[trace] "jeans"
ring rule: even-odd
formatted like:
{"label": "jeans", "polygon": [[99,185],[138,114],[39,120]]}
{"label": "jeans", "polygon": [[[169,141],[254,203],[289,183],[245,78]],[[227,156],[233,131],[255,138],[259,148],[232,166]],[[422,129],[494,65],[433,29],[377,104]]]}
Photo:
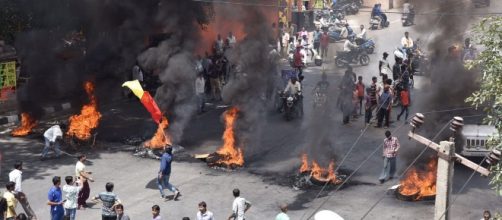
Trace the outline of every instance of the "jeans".
{"label": "jeans", "polygon": [[64,215],[64,211],[63,209],[58,207],[58,210],[51,210],[51,220],[63,220]]}
{"label": "jeans", "polygon": [[401,106],[401,111],[397,117],[397,119],[398,121],[404,112],[405,114],[405,120],[408,120],[409,110],[408,106]]}
{"label": "jeans", "polygon": [[178,189],[172,185],[169,181],[170,177],[170,174],[166,175],[164,175],[160,178],[157,178],[157,180],[158,188],[160,192],[163,197],[165,196],[164,191],[163,193],[164,188],[166,188],[172,192],[174,192],[178,191]]}
{"label": "jeans", "polygon": [[44,138],[45,140],[45,146],[42,152],[42,157],[46,157],[50,149],[53,149],[55,152],[57,157],[59,157],[61,155],[60,146],[59,142],[57,140],[54,144],[54,147],[51,147],[50,141],[46,138]]}
{"label": "jeans", "polygon": [[76,214],[77,209],[75,208],[71,208],[73,209],[65,209],[65,217],[70,220],[75,220]]}
{"label": "jeans", "polygon": [[382,172],[379,178],[379,180],[383,180],[385,181],[389,179],[394,177],[396,169],[396,157],[388,158],[389,157],[384,157],[384,164]]}
{"label": "jeans", "polygon": [[380,127],[381,127],[384,119],[385,117],[385,126],[388,127],[389,125],[389,117],[390,111],[384,108],[380,108],[377,113],[378,123],[377,121],[377,126]]}

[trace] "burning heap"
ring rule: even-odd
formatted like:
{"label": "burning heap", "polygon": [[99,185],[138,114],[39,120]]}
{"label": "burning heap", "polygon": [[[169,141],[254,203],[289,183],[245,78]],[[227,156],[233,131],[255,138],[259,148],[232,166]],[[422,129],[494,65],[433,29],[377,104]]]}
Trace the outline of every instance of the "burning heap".
{"label": "burning heap", "polygon": [[162,116],[162,120],[158,127],[158,128],[154,136],[149,140],[144,143],[144,147],[152,149],[162,149],[167,145],[171,145],[172,143],[170,137],[165,133],[165,129],[168,127],[169,123],[167,118]]}
{"label": "burning heap", "polygon": [[22,113],[21,116],[21,125],[13,130],[11,133],[12,136],[25,136],[29,134],[36,125],[36,120],[33,118],[27,113]]}
{"label": "burning heap", "polygon": [[400,181],[400,185],[398,189],[398,192],[400,195],[408,197],[415,201],[433,197],[436,195],[436,185],[437,163],[437,158],[432,158],[426,165],[425,169],[421,170],[414,167],[405,174],[405,178]]}
{"label": "burning heap", "polygon": [[302,157],[302,164],[300,168],[300,173],[309,173],[311,181],[321,182],[322,183],[339,184],[343,181],[342,180],[338,178],[334,170],[335,170],[335,165],[334,161],[331,161],[327,169],[322,168],[314,159],[312,162],[312,166],[309,166],[307,154],[303,154]]}
{"label": "burning heap", "polygon": [[87,81],[84,85],[85,90],[90,100],[90,102],[82,107],[80,114],[71,116],[69,119],[69,127],[67,133],[68,136],[76,138],[83,141],[90,139],[91,135],[91,131],[98,126],[101,115],[97,110],[97,101],[94,95],[94,86],[91,82]]}
{"label": "burning heap", "polygon": [[224,143],[223,146],[218,149],[216,153],[211,156],[215,159],[207,163],[213,166],[218,166],[225,167],[229,168],[242,167],[244,163],[244,159],[242,149],[235,147],[236,143],[234,131],[234,126],[237,118],[238,108],[232,107],[226,111],[224,115],[225,125],[225,130],[222,138]]}

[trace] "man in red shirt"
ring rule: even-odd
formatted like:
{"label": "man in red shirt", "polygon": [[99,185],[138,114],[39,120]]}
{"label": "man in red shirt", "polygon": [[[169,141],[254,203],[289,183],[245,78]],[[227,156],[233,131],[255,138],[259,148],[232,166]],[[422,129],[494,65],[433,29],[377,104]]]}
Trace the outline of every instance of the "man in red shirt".
{"label": "man in red shirt", "polygon": [[302,72],[303,66],[304,68],[303,57],[304,56],[301,52],[302,47],[299,44],[296,48],[296,50],[293,57],[294,63],[294,68],[298,70],[298,77],[300,80],[301,81]]}
{"label": "man in red shirt", "polygon": [[321,53],[321,57],[323,58],[327,57],[327,55],[329,44],[329,36],[327,32],[328,31],[324,31],[320,38]]}
{"label": "man in red shirt", "polygon": [[409,111],[409,105],[410,101],[409,96],[409,92],[407,87],[403,87],[405,88],[400,92],[401,110],[400,114],[397,117],[398,122],[403,113],[406,112],[405,117],[405,124],[408,119]]}
{"label": "man in red shirt", "polygon": [[363,82],[361,81],[363,80],[362,76],[359,76],[358,79],[358,81],[356,85],[357,94],[359,103],[359,115],[362,115],[362,105],[364,97],[365,86]]}

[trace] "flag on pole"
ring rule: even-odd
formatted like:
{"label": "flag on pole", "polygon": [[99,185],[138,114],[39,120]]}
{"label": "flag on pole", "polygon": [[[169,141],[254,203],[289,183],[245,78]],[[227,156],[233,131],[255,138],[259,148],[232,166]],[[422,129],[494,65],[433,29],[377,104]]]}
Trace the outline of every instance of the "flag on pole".
{"label": "flag on pole", "polygon": [[144,91],[141,85],[138,80],[133,80],[135,81],[127,81],[122,84],[122,87],[128,87],[133,93],[133,94],[139,98],[141,102],[147,110],[151,115],[151,116],[156,123],[159,124],[162,117],[162,114],[158,106],[155,101],[149,93],[148,91]]}

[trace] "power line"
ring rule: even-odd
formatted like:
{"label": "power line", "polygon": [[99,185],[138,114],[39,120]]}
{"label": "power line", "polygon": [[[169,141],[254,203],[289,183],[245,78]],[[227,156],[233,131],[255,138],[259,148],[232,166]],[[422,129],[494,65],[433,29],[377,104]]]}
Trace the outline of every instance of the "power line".
{"label": "power line", "polygon": [[[277,8],[289,8],[289,5],[273,4],[254,3],[246,2],[238,2],[219,0],[193,0],[191,1],[197,2],[223,4],[233,5],[252,6],[266,7]],[[415,16],[429,16],[434,15],[439,16],[443,15],[450,16],[483,16],[498,15],[502,15],[502,12],[495,12],[473,13],[455,13],[435,12],[428,12],[424,13],[415,13]],[[405,13],[401,12],[387,11],[386,14],[403,14]],[[373,11],[363,10],[359,10],[359,12],[367,13],[371,13]],[[313,10],[325,10],[325,8],[322,8],[314,7]],[[293,8],[298,8],[296,7],[290,7]]]}

